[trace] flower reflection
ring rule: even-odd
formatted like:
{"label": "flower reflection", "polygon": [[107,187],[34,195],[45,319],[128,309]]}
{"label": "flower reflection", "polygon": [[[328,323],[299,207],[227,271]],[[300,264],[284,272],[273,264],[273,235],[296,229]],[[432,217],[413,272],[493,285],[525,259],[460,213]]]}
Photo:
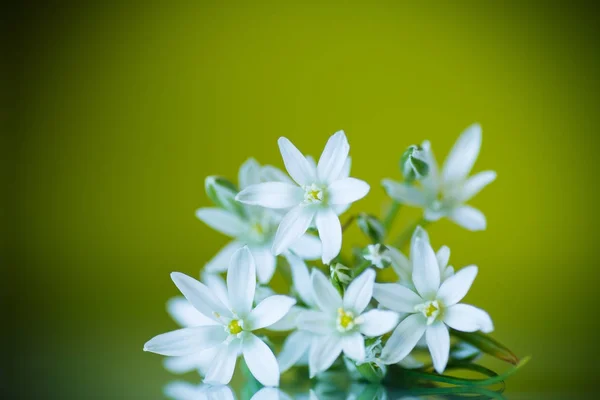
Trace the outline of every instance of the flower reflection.
{"label": "flower reflection", "polygon": [[182,381],[173,381],[165,386],[164,390],[164,394],[168,397],[175,400],[235,400],[236,398],[231,388],[226,385],[217,385],[215,386],[201,383],[196,385]]}

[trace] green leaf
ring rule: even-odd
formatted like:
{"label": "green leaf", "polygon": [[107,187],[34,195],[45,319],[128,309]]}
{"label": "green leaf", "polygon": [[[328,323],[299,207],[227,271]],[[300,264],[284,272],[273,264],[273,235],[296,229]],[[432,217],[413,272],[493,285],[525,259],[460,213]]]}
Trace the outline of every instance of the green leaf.
{"label": "green leaf", "polygon": [[452,334],[456,337],[472,345],[487,354],[504,361],[515,365],[519,363],[519,358],[510,350],[487,334],[480,332],[463,332],[452,330]]}
{"label": "green leaf", "polygon": [[362,232],[368,237],[370,238],[373,243],[382,243],[386,235],[386,230],[382,222],[380,222],[378,218],[372,215],[361,213],[357,218],[357,223]]}
{"label": "green leaf", "polygon": [[235,213],[242,216],[244,216],[243,207],[234,199],[238,192],[236,186],[225,178],[217,176],[208,176],[205,180],[205,190],[207,195],[216,206]]}

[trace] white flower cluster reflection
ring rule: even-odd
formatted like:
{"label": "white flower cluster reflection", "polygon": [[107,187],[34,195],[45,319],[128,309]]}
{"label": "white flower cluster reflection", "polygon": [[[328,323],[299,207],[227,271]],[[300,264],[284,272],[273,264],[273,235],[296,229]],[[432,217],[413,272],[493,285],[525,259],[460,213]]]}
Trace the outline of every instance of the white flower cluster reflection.
{"label": "white flower cluster reflection", "polygon": [[[171,278],[183,295],[167,302],[168,312],[182,328],[154,337],[145,344],[144,350],[167,356],[164,367],[175,374],[197,370],[207,385],[222,385],[231,382],[238,356],[242,356],[251,374],[264,386],[278,386],[280,374],[295,365],[307,364],[311,378],[331,367],[341,355],[357,368],[368,362],[383,371],[386,365],[398,364],[405,368],[423,366],[410,355],[415,347],[428,347],[435,371],[444,372],[451,352],[449,328],[465,332],[492,332],[493,325],[489,315],[479,308],[461,303],[477,275],[477,266],[469,266],[456,271],[448,265],[450,250],[444,245],[435,253],[425,229],[418,227],[413,231],[408,258],[397,248],[378,242],[384,229],[378,228],[378,237],[362,249],[357,262],[349,263],[340,255],[343,229],[339,217],[350,205],[366,196],[370,188],[364,181],[350,177],[349,143],[344,132],[340,131],[330,137],[318,161],[304,155],[286,138],[280,138],[278,144],[288,175],[273,166],[262,166],[251,158],[240,169],[237,186],[221,178],[208,177],[206,187],[215,207],[197,209],[197,218],[233,240],[205,265],[202,282],[181,273],[172,273]],[[483,213],[463,204],[496,177],[490,170],[467,178],[479,152],[482,137],[479,125],[473,125],[462,134],[439,174],[428,141],[420,148],[411,146],[406,169],[412,178],[400,183],[385,179],[382,185],[396,202],[425,208],[424,223],[446,217],[470,230],[484,229],[486,224]],[[292,277],[290,295],[275,294],[269,284],[278,267]],[[399,277],[398,283],[376,283],[376,269],[392,268]],[[265,338],[263,330],[289,332],[282,346],[275,346]],[[172,386],[171,391],[208,394],[205,386],[197,393],[190,386]],[[329,268],[328,275],[322,272],[323,267],[306,263],[319,259]],[[226,272],[226,281],[218,274]]]}

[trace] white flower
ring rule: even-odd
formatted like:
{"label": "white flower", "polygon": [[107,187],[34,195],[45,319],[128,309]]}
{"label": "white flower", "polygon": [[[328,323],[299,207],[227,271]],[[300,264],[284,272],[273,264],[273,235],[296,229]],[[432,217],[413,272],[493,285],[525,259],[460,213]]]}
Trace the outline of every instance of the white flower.
{"label": "white flower", "polygon": [[166,396],[175,400],[236,400],[233,392],[229,386],[223,385],[214,386],[202,383],[203,384],[196,385],[181,381],[173,381],[166,385],[164,389],[164,393]]}
{"label": "white flower", "polygon": [[[241,247],[248,246],[257,264],[257,275],[260,283],[268,283],[271,279],[276,267],[276,257],[272,254],[271,249],[277,227],[281,220],[281,215],[262,208],[248,205],[244,206],[240,204],[242,213],[236,213],[234,209],[215,208],[201,208],[196,211],[196,216],[210,227],[235,239],[228,244],[212,259],[205,265],[205,270],[214,273],[226,271],[232,254]],[[252,185],[260,183],[267,170],[269,178],[276,173],[273,166],[266,170],[253,159],[249,159],[240,168],[238,182],[242,190]],[[321,243],[317,237],[306,234],[298,237],[291,243],[290,250],[303,259],[315,260],[321,256]],[[280,171],[280,175],[285,175]]]}
{"label": "white flower", "polygon": [[375,285],[373,296],[381,305],[394,311],[410,314],[397,327],[383,349],[381,359],[388,364],[397,363],[408,355],[424,334],[432,358],[435,370],[440,373],[444,372],[449,356],[450,346],[449,327],[459,331],[470,332],[478,331],[489,332],[493,331],[493,325],[488,313],[471,305],[458,303],[467,293],[477,273],[477,266],[465,267],[441,284],[440,270],[436,256],[428,242],[416,237],[413,252],[413,280],[416,291],[411,290],[404,286],[393,283]]}
{"label": "white flower", "polygon": [[180,273],[172,273],[171,277],[176,285],[189,302],[203,315],[212,320],[212,325],[186,328],[156,336],[145,344],[144,350],[168,356],[185,356],[216,347],[216,353],[203,382],[213,384],[227,384],[231,380],[238,356],[242,353],[249,369],[256,379],[265,386],[277,386],[279,382],[279,370],[275,356],[269,347],[260,339],[252,333],[252,331],[270,326],[282,318],[295,303],[295,299],[287,296],[277,295],[269,297],[261,302],[253,309],[252,307],[256,286],[256,271],[254,259],[246,246],[233,254],[227,276],[227,304],[223,302],[215,292],[197,280]]}
{"label": "white flower", "polygon": [[311,379],[317,374],[328,369],[342,352],[349,358],[359,362],[365,359],[364,335],[370,337],[379,336],[391,330],[398,324],[399,316],[395,312],[376,309],[364,312],[372,297],[375,274],[374,270],[368,269],[351,282],[342,298],[324,274],[313,268],[311,279],[314,300],[320,311],[306,311],[301,314],[298,321],[298,325],[300,329],[312,332],[318,335],[311,346],[309,357],[309,366]]}
{"label": "white flower", "polygon": [[[391,265],[393,270],[395,271],[399,278],[399,283],[411,289],[415,288],[412,280],[413,268],[413,259],[415,252],[415,239],[420,238],[429,243],[429,237],[426,231],[421,226],[417,226],[411,238],[410,249],[410,258],[407,258],[404,254],[394,247],[388,246],[388,253],[391,259]],[[437,261],[440,268],[440,273],[441,281],[444,281],[454,274],[454,268],[448,264],[450,255],[450,249],[445,245],[440,247],[436,254]]]}
{"label": "white flower", "polygon": [[389,265],[392,261],[391,257],[388,250],[386,246],[382,246],[381,244],[371,244],[367,246],[366,252],[363,256],[364,259],[371,262],[372,265],[380,269],[381,269]]}
{"label": "white flower", "polygon": [[369,192],[369,185],[363,181],[345,176],[345,167],[348,163],[349,144],[343,131],[339,131],[329,138],[316,167],[286,138],[280,138],[278,142],[286,169],[296,184],[281,182],[268,182],[250,186],[241,191],[235,198],[242,203],[274,209],[289,209],[277,229],[272,249],[273,253],[277,255],[283,252],[308,230],[313,221],[318,231],[322,244],[322,261],[327,264],[340,253],[342,240],[342,230],[338,215],[342,211],[350,204],[364,197]]}
{"label": "white flower", "polygon": [[436,221],[443,217],[447,217],[462,227],[474,231],[486,229],[486,218],[480,210],[464,204],[495,179],[497,174],[493,171],[483,171],[469,178],[468,176],[478,156],[481,145],[481,128],[478,124],[474,124],[465,130],[461,135],[450,152],[440,174],[429,142],[424,142],[422,146],[427,154],[427,162],[430,168],[427,177],[421,180],[422,189],[407,185],[387,179],[382,180],[382,184],[390,197],[405,204],[425,208],[424,218],[429,221]]}

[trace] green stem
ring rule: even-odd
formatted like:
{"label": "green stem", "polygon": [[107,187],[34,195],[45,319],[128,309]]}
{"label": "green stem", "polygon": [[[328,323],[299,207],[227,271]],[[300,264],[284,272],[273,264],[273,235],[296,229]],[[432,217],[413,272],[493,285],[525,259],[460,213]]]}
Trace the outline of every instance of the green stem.
{"label": "green stem", "polygon": [[423,217],[416,221],[407,228],[398,236],[394,242],[397,248],[401,250],[412,237],[414,231],[419,225],[423,227],[427,226],[429,222]]}
{"label": "green stem", "polygon": [[384,220],[384,226],[386,230],[386,234],[388,233],[401,207],[401,203],[398,202],[394,200],[392,203],[390,208]]}
{"label": "green stem", "polygon": [[360,275],[361,273],[372,265],[370,261],[366,260],[365,260],[355,269],[354,273],[354,277],[356,277]]}
{"label": "green stem", "polygon": [[342,232],[345,232],[350,226],[353,223],[357,216],[356,215],[352,215],[343,225],[342,228]]}

